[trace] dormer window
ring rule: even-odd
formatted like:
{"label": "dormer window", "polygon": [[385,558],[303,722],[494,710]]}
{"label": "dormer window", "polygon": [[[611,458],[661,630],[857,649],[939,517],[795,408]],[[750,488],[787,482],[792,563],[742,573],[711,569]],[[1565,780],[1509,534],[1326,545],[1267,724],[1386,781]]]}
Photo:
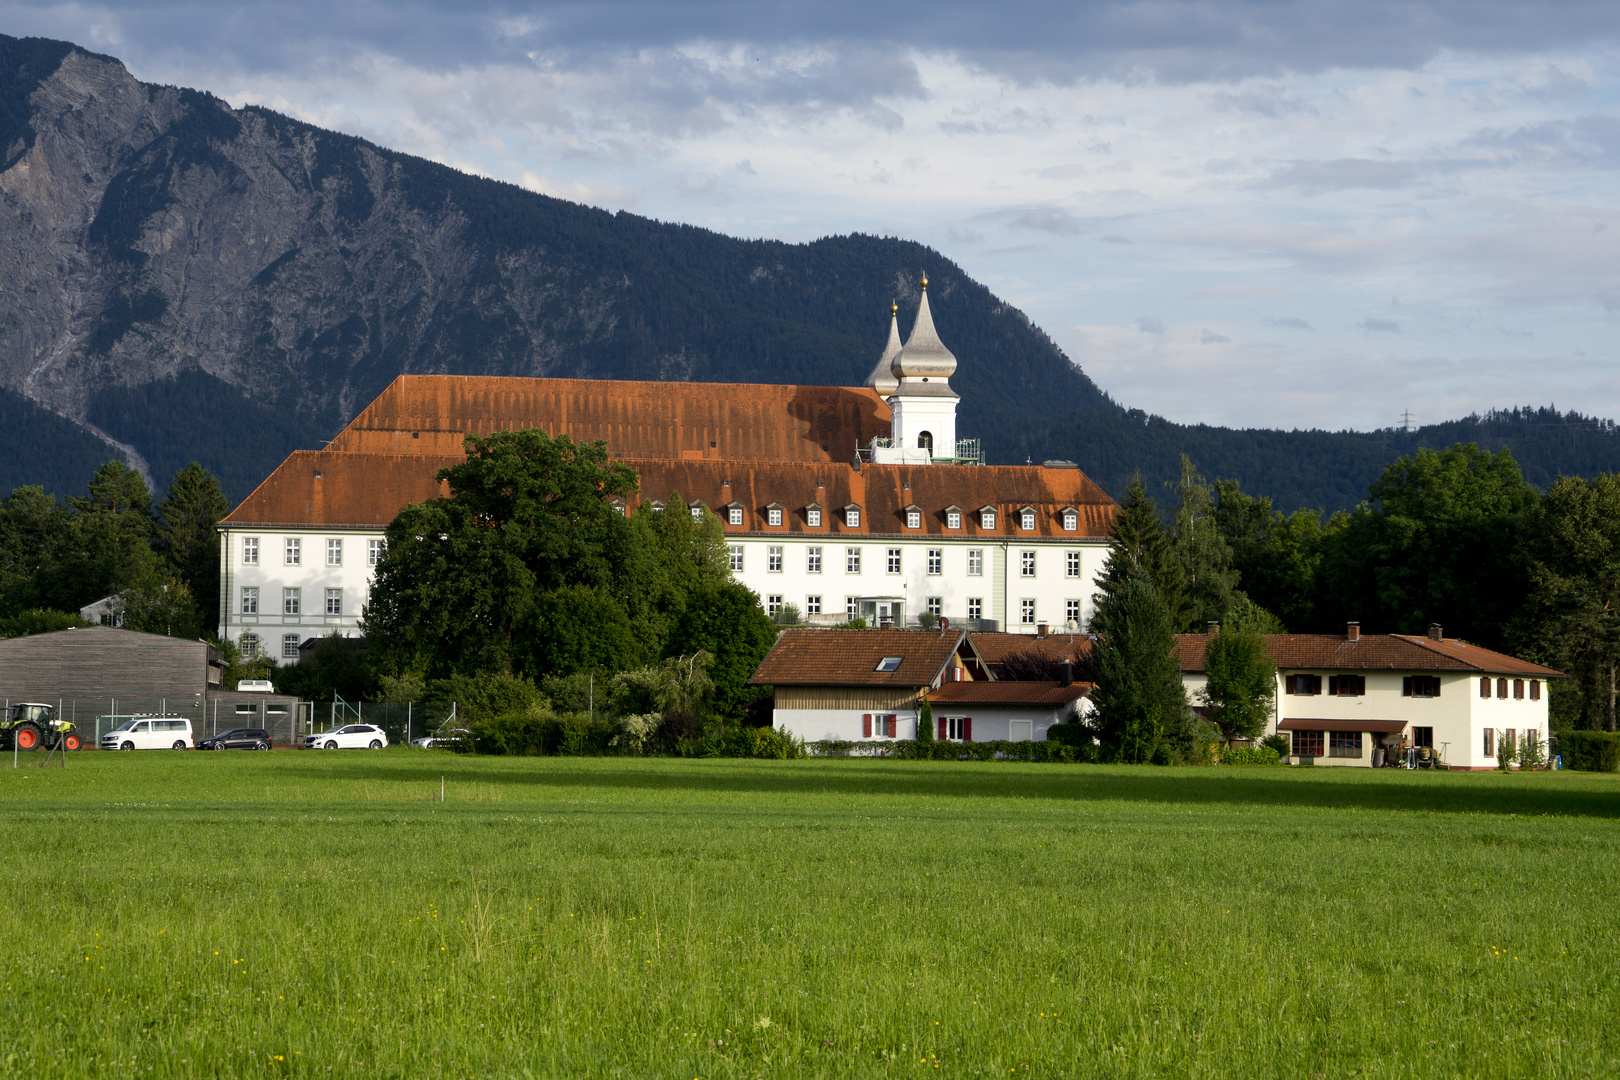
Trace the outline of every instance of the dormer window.
{"label": "dormer window", "polygon": [[821,527],[821,518],[822,512],[820,508],[806,509],[806,519],[808,527],[817,528]]}
{"label": "dormer window", "polygon": [[627,504],[621,497],[610,500],[609,505],[615,513],[622,517],[626,515],[627,509]]}
{"label": "dormer window", "polygon": [[981,528],[987,530],[994,530],[996,527],[996,512],[993,508],[985,507],[979,512]]}
{"label": "dormer window", "polygon": [[1064,531],[1077,531],[1078,525],[1078,514],[1076,510],[1072,508],[1065,508],[1061,514],[1062,527]]}
{"label": "dormer window", "polygon": [[860,527],[861,521],[861,509],[857,506],[852,504],[844,508],[845,521],[846,527],[854,529]]}
{"label": "dormer window", "polygon": [[1020,526],[1024,531],[1034,530],[1036,526],[1036,516],[1035,512],[1032,508],[1026,507],[1022,509],[1020,516]]}
{"label": "dormer window", "polygon": [[655,500],[651,502],[652,512],[662,514],[666,508],[666,502]]}
{"label": "dormer window", "polygon": [[766,506],[766,518],[768,526],[779,527],[783,524],[783,515],[784,507],[779,503],[774,502]]}
{"label": "dormer window", "polygon": [[962,526],[962,514],[961,509],[955,506],[947,507],[945,512],[946,526],[947,530],[959,530]]}
{"label": "dormer window", "polygon": [[702,521],[704,509],[707,507],[700,501],[690,504],[689,510],[693,520],[698,522]]}
{"label": "dormer window", "polygon": [[922,524],[922,513],[919,507],[913,506],[908,506],[905,511],[906,528],[911,529],[920,529]]}
{"label": "dormer window", "polygon": [[732,505],[727,508],[727,516],[728,524],[732,526],[741,526],[744,522],[744,511],[742,506],[738,505]]}

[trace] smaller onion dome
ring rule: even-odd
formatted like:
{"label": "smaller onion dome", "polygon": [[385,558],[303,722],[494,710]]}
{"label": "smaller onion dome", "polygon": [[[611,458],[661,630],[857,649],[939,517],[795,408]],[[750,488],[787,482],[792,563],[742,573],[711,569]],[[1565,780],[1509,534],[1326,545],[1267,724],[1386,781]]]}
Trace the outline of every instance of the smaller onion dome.
{"label": "smaller onion dome", "polygon": [[897,304],[891,302],[891,322],[887,344],[880,358],[864,384],[886,398],[894,393],[899,384],[891,369],[892,361],[903,350],[897,324]]}

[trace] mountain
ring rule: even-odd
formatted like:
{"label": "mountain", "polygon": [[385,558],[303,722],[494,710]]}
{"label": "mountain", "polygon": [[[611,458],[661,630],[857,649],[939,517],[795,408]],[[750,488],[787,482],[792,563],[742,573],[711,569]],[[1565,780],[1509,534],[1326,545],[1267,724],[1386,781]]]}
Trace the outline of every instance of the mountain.
{"label": "mountain", "polygon": [[799,245],[731,238],[706,230],[586,207],[472,176],[252,106],[236,110],[206,92],[140,83],[116,60],[62,42],[0,36],[0,413],[9,437],[0,453],[0,492],[31,482],[63,495],[81,490],[92,463],[118,452],[149,472],[159,488],[190,459],[210,467],[240,499],[292,449],[320,445],[400,372],[858,385],[882,349],[891,296],[908,324],[926,271],[938,329],[959,357],[960,433],[981,438],[991,462],[1073,458],[1112,492],[1138,470],[1153,482],[1173,476],[1183,449],[1210,475],[1234,476],[1287,507],[1352,505],[1388,459],[1412,446],[1464,437],[1522,448],[1542,474],[1620,469],[1620,442],[1612,426],[1550,410],[1521,411],[1408,433],[1238,431],[1176,425],[1114,403],[1030,321],[934,250],[906,241],[853,234]]}

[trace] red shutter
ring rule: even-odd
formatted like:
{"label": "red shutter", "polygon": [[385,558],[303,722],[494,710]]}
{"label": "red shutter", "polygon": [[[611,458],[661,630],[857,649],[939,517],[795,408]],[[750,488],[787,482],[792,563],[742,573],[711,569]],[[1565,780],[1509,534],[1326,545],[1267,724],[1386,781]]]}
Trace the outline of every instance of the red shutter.
{"label": "red shutter", "polygon": [[863,728],[862,737],[868,739],[872,737],[872,714],[863,714]]}
{"label": "red shutter", "polygon": [[887,718],[886,733],[889,738],[895,738],[897,735],[897,714],[889,714]]}
{"label": "red shutter", "polygon": [[972,737],[971,716],[963,719],[962,723],[963,727],[963,742],[969,742],[973,741]]}
{"label": "red shutter", "polygon": [[937,739],[940,741],[947,741],[947,720],[943,715],[937,719]]}

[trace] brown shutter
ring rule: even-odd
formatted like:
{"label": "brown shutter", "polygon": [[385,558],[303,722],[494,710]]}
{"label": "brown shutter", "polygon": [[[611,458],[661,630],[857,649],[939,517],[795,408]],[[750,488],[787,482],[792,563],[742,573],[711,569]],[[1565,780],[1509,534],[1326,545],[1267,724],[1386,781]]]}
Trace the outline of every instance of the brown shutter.
{"label": "brown shutter", "polygon": [[887,716],[886,729],[886,735],[891,738],[897,737],[897,714],[890,714]]}
{"label": "brown shutter", "polygon": [[872,735],[872,714],[863,714],[863,738],[871,739]]}
{"label": "brown shutter", "polygon": [[947,720],[944,716],[940,716],[937,721],[937,740],[942,741],[947,741]]}
{"label": "brown shutter", "polygon": [[1530,682],[1530,700],[1535,701],[1540,701],[1540,680],[1531,679]]}
{"label": "brown shutter", "polygon": [[1409,697],[1413,696],[1413,677],[1407,676],[1402,679],[1402,693],[1404,697]]}
{"label": "brown shutter", "polygon": [[973,741],[972,736],[972,722],[971,717],[967,717],[962,720],[963,726],[963,742],[969,742]]}
{"label": "brown shutter", "polygon": [[1337,696],[1339,692],[1339,676],[1330,676],[1328,682],[1328,693],[1333,696]]}

